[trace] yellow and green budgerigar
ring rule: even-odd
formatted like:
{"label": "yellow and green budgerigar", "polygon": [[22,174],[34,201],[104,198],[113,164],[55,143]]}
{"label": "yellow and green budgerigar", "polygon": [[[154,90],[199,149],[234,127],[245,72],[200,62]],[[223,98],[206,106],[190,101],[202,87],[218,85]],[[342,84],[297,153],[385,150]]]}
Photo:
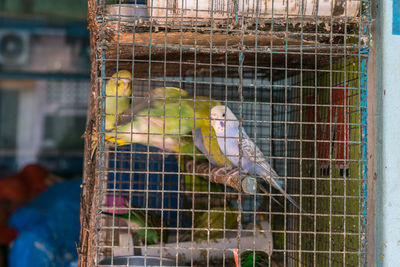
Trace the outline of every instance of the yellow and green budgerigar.
{"label": "yellow and green budgerigar", "polygon": [[222,152],[218,144],[218,143],[215,131],[210,123],[202,125],[204,126],[197,128],[193,130],[193,140],[195,145],[207,158],[212,165],[219,167],[232,167],[231,163],[227,157]]}
{"label": "yellow and green budgerigar", "polygon": [[[221,103],[202,96],[191,98],[185,90],[174,87],[160,87],[150,91],[147,99],[135,99],[131,109],[127,110],[117,122],[118,127],[106,133],[105,139],[118,145],[124,145],[132,143],[138,143],[153,146],[165,151],[180,153],[179,158],[181,169],[185,173],[185,162],[196,154],[196,159],[204,159],[206,156],[212,163],[216,162],[221,166],[225,166],[230,163],[225,163],[226,157],[222,153],[219,148],[216,138],[210,138],[208,132],[210,130],[214,131],[210,124],[210,110]],[[207,188],[208,182],[204,179],[199,177],[195,177],[196,190]],[[188,189],[192,188],[193,177],[190,175],[185,175],[185,183]],[[204,136],[197,137],[197,135],[191,136],[199,130],[204,133]],[[206,144],[205,150],[200,144]]]}
{"label": "yellow and green budgerigar", "polygon": [[[215,131],[207,119],[200,127],[195,128],[192,132],[193,141],[196,148],[207,158],[211,165],[216,167],[227,168],[231,167],[231,164],[227,157],[221,152],[216,136]],[[212,186],[209,190],[208,181],[204,179],[196,177],[193,187],[193,178],[189,175],[185,175],[185,185],[188,190],[202,191],[206,191],[210,190],[213,192],[217,192],[222,190],[222,188],[216,185]]]}
{"label": "yellow and green budgerigar", "polygon": [[[208,122],[201,125],[203,126],[193,129],[192,134],[193,141],[195,146],[207,159],[212,166],[210,166],[211,168],[216,167],[229,167],[231,166],[230,162],[227,158],[221,151],[218,145],[214,130],[211,126]],[[196,176],[194,181],[192,175],[185,175],[185,186],[187,190],[202,191],[206,191],[210,190],[213,192],[218,192],[222,190],[220,186],[212,183],[210,189],[207,180]],[[200,158],[197,154],[196,158],[201,160],[201,156]]]}
{"label": "yellow and green budgerigar", "polygon": [[165,151],[193,154],[195,148],[191,136],[193,129],[205,127],[209,127],[210,122],[209,118],[211,108],[220,104],[216,101],[210,100],[205,97],[190,98],[185,90],[173,87],[162,87],[154,89],[150,92],[148,100],[142,101],[138,103],[134,103],[133,108],[127,111],[127,116],[122,117],[117,123],[118,125],[115,129],[107,132],[105,137],[106,141],[115,142],[119,145],[134,143],[147,144],[158,148]]}
{"label": "yellow and green budgerigar", "polygon": [[121,70],[111,76],[106,84],[105,97],[105,129],[110,130],[116,127],[116,122],[120,114],[121,114],[130,108],[132,91],[132,76],[130,72],[126,70]]}
{"label": "yellow and green budgerigar", "polygon": [[[228,230],[233,230],[237,229],[238,223],[238,210],[229,206],[224,207],[216,207],[212,208],[209,212],[201,212],[195,213],[194,218],[193,233],[187,231],[183,232],[180,236],[180,242],[183,242],[191,240],[193,234],[193,240],[196,242],[209,239],[210,240],[216,240],[223,237],[224,232]],[[208,230],[210,228],[216,230]]]}
{"label": "yellow and green budgerigar", "polygon": [[[116,122],[117,127],[107,131],[105,135],[105,140],[119,145],[126,145],[132,143],[138,143],[153,146],[165,151],[179,153],[179,159],[183,172],[185,167],[185,161],[196,154],[196,159],[204,159],[205,156],[214,166],[225,167],[231,166],[229,161],[219,148],[214,129],[211,125],[210,114],[210,109],[221,104],[217,101],[213,100],[208,97],[200,96],[193,98],[184,90],[176,87],[160,87],[150,91],[147,98],[141,98],[133,99],[132,108],[128,108],[121,114]],[[202,178],[196,177],[195,181],[196,185],[196,190],[203,188],[208,188],[208,182]],[[185,175],[185,183],[188,188],[192,188],[193,177],[189,175]]]}
{"label": "yellow and green budgerigar", "polygon": [[[116,127],[116,122],[121,114],[125,112],[130,106],[131,102],[132,86],[132,77],[131,73],[127,70],[120,70],[112,75],[112,76],[107,82],[105,87],[104,108],[105,113],[104,126],[105,130],[110,131]],[[91,153],[91,158],[93,158],[94,153],[97,147],[97,135],[95,130],[92,134]],[[88,134],[85,131],[84,135]]]}

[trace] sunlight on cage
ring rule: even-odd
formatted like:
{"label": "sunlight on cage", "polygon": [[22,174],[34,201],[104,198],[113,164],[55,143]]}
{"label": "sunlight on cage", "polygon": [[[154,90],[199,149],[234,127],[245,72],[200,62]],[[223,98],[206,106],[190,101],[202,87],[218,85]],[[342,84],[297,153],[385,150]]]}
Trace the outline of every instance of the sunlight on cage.
{"label": "sunlight on cage", "polygon": [[[95,265],[172,266],[360,266],[365,264],[367,158],[366,119],[366,68],[368,57],[370,16],[368,1],[299,1],[186,1],[154,1],[147,2],[101,1],[97,4],[100,34],[97,43],[97,78],[100,85],[97,92],[97,149],[94,155],[98,179],[95,251],[93,261]],[[232,155],[213,154],[216,126],[228,127],[228,119],[215,121],[215,105],[227,106],[238,119],[238,127],[246,132],[250,141],[254,142],[281,180],[286,192],[300,205],[300,210],[262,178],[243,167],[232,166]],[[208,160],[195,141],[200,125],[206,125],[202,140],[212,152]],[[242,146],[247,143],[239,143],[239,162],[255,160],[255,148],[247,158]],[[247,138],[239,129],[239,141]],[[223,142],[228,143],[225,129]]]}

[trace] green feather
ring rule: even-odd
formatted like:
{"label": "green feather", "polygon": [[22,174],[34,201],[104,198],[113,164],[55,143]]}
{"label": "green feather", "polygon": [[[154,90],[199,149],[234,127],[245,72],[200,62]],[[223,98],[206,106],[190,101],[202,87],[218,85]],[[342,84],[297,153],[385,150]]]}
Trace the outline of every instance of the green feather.
{"label": "green feather", "polygon": [[251,251],[246,251],[242,253],[240,257],[241,259],[241,266],[244,267],[265,267],[270,265],[268,265],[269,261],[269,258],[267,254],[263,252],[259,251],[256,251],[255,253]]}
{"label": "green feather", "polygon": [[139,143],[154,146],[167,151],[193,154],[195,152],[192,139],[184,138],[191,136],[192,130],[197,127],[202,127],[209,124],[210,109],[219,103],[204,97],[199,97],[194,100],[187,97],[187,92],[181,89],[171,87],[157,88],[150,93],[150,104],[143,100],[139,103],[133,106],[135,110],[129,110],[124,113],[126,118],[118,121],[118,126],[116,131],[111,131],[107,133],[106,139],[114,142],[116,138],[126,143]]}
{"label": "green feather", "polygon": [[[147,226],[146,230],[145,217],[145,212],[141,210],[137,211],[132,210],[130,213],[120,214],[116,214],[105,212],[104,211],[101,213],[110,216],[114,216],[123,220],[127,223],[130,229],[139,236],[142,242],[144,243],[146,238],[146,231],[147,233],[147,244],[150,245],[160,243],[161,225],[161,218],[149,212],[148,211]],[[163,230],[163,236],[162,241],[167,243],[168,235],[168,230]],[[163,227],[167,227],[167,225],[164,221]]]}
{"label": "green feather", "polygon": [[[237,220],[238,214],[236,209],[229,207],[223,208],[225,207],[217,207],[212,209],[208,215],[208,212],[199,213],[195,214],[195,223],[194,228],[208,228],[208,227],[216,229],[223,229],[221,230],[194,230],[194,241],[206,240],[209,232],[210,232],[209,236],[211,240],[214,240],[223,237],[223,231],[228,229],[232,230],[237,228]],[[209,221],[210,226],[207,225]],[[225,223],[224,220],[224,215],[225,217]]]}

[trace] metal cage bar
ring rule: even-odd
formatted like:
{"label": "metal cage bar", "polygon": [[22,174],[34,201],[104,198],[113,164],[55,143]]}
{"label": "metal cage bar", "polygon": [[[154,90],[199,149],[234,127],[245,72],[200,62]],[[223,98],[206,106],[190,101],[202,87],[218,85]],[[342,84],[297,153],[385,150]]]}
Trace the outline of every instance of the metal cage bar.
{"label": "metal cage bar", "polygon": [[[364,266],[366,262],[367,186],[367,96],[366,81],[371,19],[369,0],[309,1],[214,0],[210,1],[156,0],[139,1],[107,0],[89,0],[93,53],[91,110],[86,138],[86,169],[82,208],[81,266],[147,266],[260,266]],[[269,182],[271,178],[282,182],[273,185]]]}

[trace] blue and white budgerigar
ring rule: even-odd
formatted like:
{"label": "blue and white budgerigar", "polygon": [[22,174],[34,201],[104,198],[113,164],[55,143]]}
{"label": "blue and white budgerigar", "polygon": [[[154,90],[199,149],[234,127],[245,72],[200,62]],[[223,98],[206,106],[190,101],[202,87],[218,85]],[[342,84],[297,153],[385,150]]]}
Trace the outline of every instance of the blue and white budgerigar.
{"label": "blue and white budgerigar", "polygon": [[268,183],[278,190],[294,205],[301,210],[299,206],[293,198],[287,194],[285,190],[282,187],[282,182],[276,179],[280,178],[276,172],[272,168],[261,151],[256,145],[248,136],[244,129],[240,127],[238,119],[230,109],[226,106],[216,106],[211,109],[211,123],[216,133],[218,144],[221,150],[227,157],[233,165],[242,169],[244,173],[256,174],[260,176]]}

